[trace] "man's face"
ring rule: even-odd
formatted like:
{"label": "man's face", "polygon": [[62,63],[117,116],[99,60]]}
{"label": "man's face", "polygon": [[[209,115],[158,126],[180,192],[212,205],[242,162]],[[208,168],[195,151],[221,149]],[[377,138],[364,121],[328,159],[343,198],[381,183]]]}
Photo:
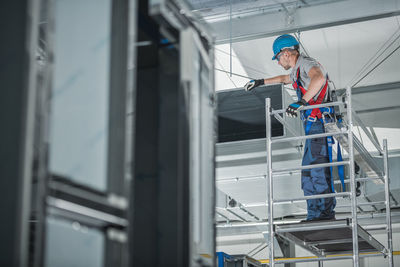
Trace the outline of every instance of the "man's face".
{"label": "man's face", "polygon": [[282,66],[285,70],[289,70],[291,68],[289,64],[289,55],[288,51],[284,50],[285,51],[281,51],[277,56],[278,64]]}

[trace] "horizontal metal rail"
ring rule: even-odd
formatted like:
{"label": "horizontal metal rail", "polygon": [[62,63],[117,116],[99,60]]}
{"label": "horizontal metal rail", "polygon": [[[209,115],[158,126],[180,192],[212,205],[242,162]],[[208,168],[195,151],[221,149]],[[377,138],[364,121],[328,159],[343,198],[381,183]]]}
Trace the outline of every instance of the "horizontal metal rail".
{"label": "horizontal metal rail", "polygon": [[344,243],[350,243],[352,242],[352,238],[348,238],[346,239],[342,239],[328,240],[320,241],[308,242],[304,242],[305,245],[310,246],[315,246],[328,245]]}
{"label": "horizontal metal rail", "polygon": [[386,203],[386,201],[377,201],[375,202],[371,202],[357,203],[357,206],[361,206],[376,205],[385,205]]}
{"label": "horizontal metal rail", "polygon": [[[378,201],[376,202],[371,202],[357,203],[357,206],[367,206],[380,205],[384,205],[387,203],[384,201]],[[339,206],[335,206],[338,207],[343,208],[347,207],[351,207],[351,205],[337,205]]]}
{"label": "horizontal metal rail", "polygon": [[[303,257],[294,258],[290,259],[290,258],[286,259],[282,259],[276,258],[274,261],[275,264],[286,264],[291,263],[310,262],[325,261],[340,260],[347,259],[351,259],[354,257],[350,254],[346,255],[341,255],[337,256],[333,255],[330,255],[326,257]],[[371,257],[384,256],[384,253],[373,252],[371,253],[360,253],[359,257]],[[263,260],[260,262],[268,264],[270,260]]]}
{"label": "horizontal metal rail", "polygon": [[[237,182],[251,180],[262,179],[266,179],[266,175],[253,175],[251,176],[242,176],[226,178],[217,179],[216,182],[219,183]],[[360,181],[360,182],[376,180],[382,180],[382,178],[378,177],[364,177],[362,178],[356,178],[356,181]],[[300,170],[296,171],[291,171],[291,174],[301,174]],[[334,184],[341,184],[341,180],[336,180],[335,179]],[[345,179],[343,183],[349,183],[350,181],[349,179]],[[283,174],[279,175],[275,174],[274,177],[282,176],[286,176]]]}
{"label": "horizontal metal rail", "polygon": [[[258,203],[254,203],[242,204],[242,206],[246,208],[262,207],[266,207],[269,205],[265,202],[256,202]],[[371,202],[357,203],[357,206],[361,206],[378,205],[382,205],[386,204],[385,201],[379,201],[377,202]],[[292,201],[275,203],[273,204],[275,205],[296,204],[305,202],[304,201],[304,200],[294,200]],[[339,205],[336,205],[336,208],[342,208],[351,207],[351,205],[343,204]],[[220,208],[223,209],[228,209],[226,208]],[[350,192],[346,192],[344,193],[348,193]],[[391,206],[394,207],[394,205]],[[221,207],[216,207],[219,208]]]}
{"label": "horizontal metal rail", "polygon": [[319,225],[314,225],[313,223],[309,223],[309,225],[307,226],[292,227],[287,229],[279,229],[279,228],[274,232],[279,233],[289,233],[301,231],[314,231],[318,230],[337,229],[343,229],[346,227],[342,224],[337,224]]}
{"label": "horizontal metal rail", "polygon": [[306,196],[298,198],[288,199],[273,199],[274,203],[281,203],[285,202],[290,203],[293,201],[303,200],[316,199],[326,198],[335,197],[344,197],[349,196],[352,194],[349,192],[339,192],[341,193],[336,193],[322,194]]}
{"label": "horizontal metal rail", "polygon": [[316,164],[301,166],[294,168],[277,169],[273,169],[272,172],[274,174],[286,173],[290,173],[294,171],[301,170],[318,168],[329,167],[345,165],[349,165],[350,163],[350,161],[343,161],[339,162],[334,162],[326,163]]}
{"label": "horizontal metal rail", "polygon": [[[379,180],[383,181],[382,177],[365,177],[363,178],[356,178],[356,181],[366,181]],[[383,183],[382,184],[383,186]]]}
{"label": "horizontal metal rail", "polygon": [[[242,176],[226,178],[217,179],[216,182],[219,183],[228,183],[246,181],[251,180],[255,180],[266,179],[266,175],[254,175],[250,176]],[[294,171],[296,172],[291,172],[291,175],[294,175],[301,174],[301,171]],[[274,177],[285,176],[287,175],[283,174],[280,174],[282,175],[277,174],[279,175],[274,175]]]}
{"label": "horizontal metal rail", "polygon": [[272,139],[271,142],[272,144],[286,142],[301,140],[307,139],[318,138],[326,137],[331,136],[335,136],[344,134],[348,134],[348,133],[347,129],[346,131],[335,132],[329,133],[324,133],[308,135],[282,138]]}
{"label": "horizontal metal rail", "polygon": [[[321,104],[308,106],[304,106],[299,109],[299,111],[305,110],[318,108],[325,107],[338,106],[343,105],[345,104],[341,101],[335,101],[337,102],[332,102]],[[286,112],[286,109],[281,109],[279,110],[272,110],[270,114],[272,115],[284,113]]]}
{"label": "horizontal metal rail", "polygon": [[[382,178],[380,177],[364,177],[360,178],[355,178],[356,181],[362,182],[376,180],[382,180]],[[346,179],[345,178],[344,183],[350,183],[350,179]],[[337,180],[333,182],[336,184],[340,184],[342,182],[338,180]],[[380,184],[380,185],[384,185],[382,184],[384,183]]]}
{"label": "horizontal metal rail", "polygon": [[63,212],[72,213],[80,216],[90,218],[102,222],[118,225],[122,227],[128,227],[128,220],[120,217],[87,207],[68,201],[49,196],[46,200],[49,209],[54,208]]}
{"label": "horizontal metal rail", "polygon": [[[267,226],[270,224],[267,222],[258,222],[242,223],[244,222],[236,223],[225,223],[223,224],[219,224],[215,227],[220,228],[229,228],[252,227],[258,227]],[[371,211],[365,214],[361,214],[356,217],[366,222],[368,219],[385,218],[386,214],[384,213]],[[386,224],[360,224],[366,230],[385,229]],[[278,222],[276,218],[274,221],[274,225],[283,225],[287,224],[298,223],[301,219],[285,219],[285,221],[279,221]],[[336,217],[337,220],[351,218],[351,214],[337,214]],[[400,212],[392,212],[392,217],[397,216],[395,217],[400,217]],[[306,214],[303,215],[306,216]]]}

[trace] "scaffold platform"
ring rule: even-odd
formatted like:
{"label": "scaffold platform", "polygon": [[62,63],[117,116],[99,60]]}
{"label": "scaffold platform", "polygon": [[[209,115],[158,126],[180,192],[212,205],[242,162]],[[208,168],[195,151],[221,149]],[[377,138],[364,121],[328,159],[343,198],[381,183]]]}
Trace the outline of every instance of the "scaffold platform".
{"label": "scaffold platform", "polygon": [[[317,221],[313,221],[296,223],[279,225],[275,225],[274,232],[281,237],[302,247],[317,256],[322,257],[330,255],[353,253],[352,223],[350,219],[343,219],[341,220]],[[386,254],[386,250],[384,246],[358,224],[357,227],[359,253],[374,252],[381,253],[384,257]]]}

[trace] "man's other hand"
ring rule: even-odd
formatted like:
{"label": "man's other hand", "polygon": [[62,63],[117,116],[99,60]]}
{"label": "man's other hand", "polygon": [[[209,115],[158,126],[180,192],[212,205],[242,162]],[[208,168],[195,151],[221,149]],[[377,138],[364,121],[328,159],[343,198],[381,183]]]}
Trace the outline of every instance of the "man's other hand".
{"label": "man's other hand", "polygon": [[307,104],[307,102],[303,99],[300,100],[300,101],[290,104],[286,110],[286,115],[290,117],[297,117],[297,112],[299,108]]}

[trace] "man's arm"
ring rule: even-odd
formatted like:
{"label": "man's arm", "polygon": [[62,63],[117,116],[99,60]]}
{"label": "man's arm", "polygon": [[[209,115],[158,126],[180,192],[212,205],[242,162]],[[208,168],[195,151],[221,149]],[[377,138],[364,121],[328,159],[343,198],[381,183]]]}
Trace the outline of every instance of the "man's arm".
{"label": "man's arm", "polygon": [[254,80],[249,81],[244,87],[245,90],[248,91],[252,90],[252,89],[261,85],[267,84],[282,83],[287,84],[291,82],[289,76],[290,75],[279,75],[281,76],[277,76],[270,78]]}
{"label": "man's arm", "polygon": [[316,67],[312,67],[308,73],[308,75],[310,78],[310,83],[306,93],[304,94],[303,99],[307,102],[315,96],[319,91],[326,81],[326,79],[323,74],[320,68],[315,66]]}
{"label": "man's arm", "polygon": [[291,83],[289,75],[279,75],[281,76],[277,76],[269,78],[264,79],[264,84],[271,84],[282,83],[287,84]]}

